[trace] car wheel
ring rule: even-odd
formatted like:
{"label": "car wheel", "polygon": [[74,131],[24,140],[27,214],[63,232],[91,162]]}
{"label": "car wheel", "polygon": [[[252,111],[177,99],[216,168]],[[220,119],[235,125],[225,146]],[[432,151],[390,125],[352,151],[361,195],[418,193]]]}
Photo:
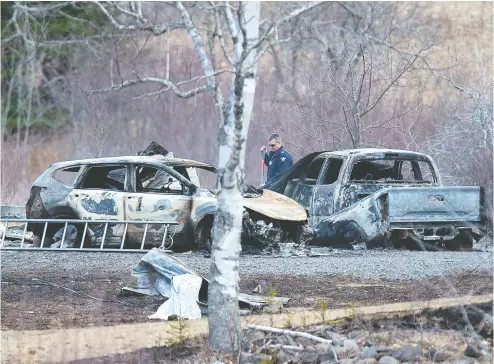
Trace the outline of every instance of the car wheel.
{"label": "car wheel", "polygon": [[198,250],[202,250],[211,253],[212,247],[212,218],[210,224],[208,220],[206,221],[201,221],[199,226],[197,227],[195,237],[196,235],[196,245]]}

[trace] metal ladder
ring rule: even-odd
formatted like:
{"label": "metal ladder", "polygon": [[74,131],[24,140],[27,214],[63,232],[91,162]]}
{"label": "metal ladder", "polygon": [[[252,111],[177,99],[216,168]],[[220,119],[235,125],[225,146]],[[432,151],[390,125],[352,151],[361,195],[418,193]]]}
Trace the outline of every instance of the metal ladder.
{"label": "metal ladder", "polygon": [[[166,250],[172,249],[174,230],[169,228],[179,223],[175,221],[138,221],[116,220],[88,220],[66,219],[28,219],[6,218],[0,220],[4,225],[4,229],[0,246],[0,250],[51,251],[73,251],[96,252],[146,252],[151,249],[145,249],[145,243],[149,225],[160,225],[164,226],[163,235],[159,249]],[[124,247],[128,226],[129,224],[136,225],[145,225],[141,244],[139,249],[132,249]],[[99,248],[92,248],[83,247],[89,224],[104,224],[103,234]],[[59,247],[46,247],[44,246],[48,224],[64,224],[63,236]],[[105,241],[109,224],[121,225],[125,225],[119,248],[105,248]],[[69,224],[84,224],[84,228],[79,247],[64,247],[67,229]],[[25,244],[27,229],[29,223],[44,223],[44,228],[39,248],[35,247],[30,244]],[[22,234],[20,246],[4,246],[9,224],[24,225],[24,229]],[[170,243],[166,245],[167,236]]]}

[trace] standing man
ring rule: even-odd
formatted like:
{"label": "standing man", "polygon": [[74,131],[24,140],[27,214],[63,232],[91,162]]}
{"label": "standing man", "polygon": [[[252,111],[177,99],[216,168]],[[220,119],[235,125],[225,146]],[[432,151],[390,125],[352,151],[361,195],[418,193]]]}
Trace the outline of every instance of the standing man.
{"label": "standing man", "polygon": [[[290,168],[293,164],[292,157],[288,151],[286,151],[281,142],[281,137],[275,133],[270,136],[268,140],[268,144],[270,151],[265,154],[264,163],[268,168],[267,178],[267,182],[270,182],[280,175],[285,171]],[[267,150],[266,146],[261,146],[261,152],[265,152]]]}

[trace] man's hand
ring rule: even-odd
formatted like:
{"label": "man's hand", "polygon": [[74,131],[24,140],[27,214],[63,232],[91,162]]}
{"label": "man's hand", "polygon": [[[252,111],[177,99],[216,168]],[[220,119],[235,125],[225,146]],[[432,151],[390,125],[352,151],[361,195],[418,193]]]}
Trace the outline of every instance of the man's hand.
{"label": "man's hand", "polygon": [[266,152],[267,150],[266,146],[263,145],[260,149],[261,152]]}

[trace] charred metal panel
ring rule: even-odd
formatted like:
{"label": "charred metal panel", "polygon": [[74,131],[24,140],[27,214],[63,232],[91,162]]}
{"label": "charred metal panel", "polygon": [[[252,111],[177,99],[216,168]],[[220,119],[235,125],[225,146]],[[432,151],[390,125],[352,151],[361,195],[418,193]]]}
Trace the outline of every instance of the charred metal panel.
{"label": "charred metal panel", "polygon": [[334,189],[334,185],[321,185],[315,187],[314,191],[314,195],[312,203],[312,209],[310,210],[310,214],[312,218],[317,217],[319,218],[324,217],[328,217],[333,214]]}
{"label": "charred metal panel", "polygon": [[[172,202],[168,199],[160,199],[154,204],[154,208],[153,210],[154,212],[159,211],[165,211],[171,209],[172,205]],[[138,208],[137,211],[141,211],[138,204]],[[141,201],[142,201],[142,196],[138,199]]]}
{"label": "charred metal panel", "polygon": [[[128,193],[125,202],[125,220],[137,220],[141,221],[150,220],[176,221],[178,225],[173,227],[175,234],[186,233],[185,228],[190,218],[191,202],[191,196],[182,195],[151,193]],[[130,237],[135,233],[142,233],[144,227],[140,226],[129,226],[128,231]]]}
{"label": "charred metal panel", "polygon": [[339,211],[346,208],[359,201],[377,192],[390,186],[386,184],[372,184],[356,183],[352,184],[348,183],[341,187],[340,192],[335,204],[335,211]]}
{"label": "charred metal panel", "polygon": [[341,239],[350,242],[363,242],[384,236],[387,231],[387,222],[382,213],[382,206],[385,201],[385,192],[381,192],[368,197],[318,223],[315,228],[317,237],[320,239],[326,238],[331,239]]}
{"label": "charred metal panel", "polygon": [[389,215],[390,222],[433,222],[440,221],[444,222],[449,221],[481,221],[480,200],[480,187],[436,187],[432,188],[424,187],[404,187],[402,188],[394,188],[388,190],[389,202]]}
{"label": "charred metal panel", "polygon": [[303,221],[307,220],[307,214],[303,207],[293,200],[282,195],[268,190],[264,190],[261,196],[256,198],[243,198],[244,207],[257,212],[263,215],[273,219],[287,221]]}
{"label": "charred metal panel", "polygon": [[74,212],[82,219],[124,219],[124,201],[126,194],[125,192],[100,190],[82,189],[74,189],[70,194],[68,198],[69,204]]}
{"label": "charred metal panel", "polygon": [[292,196],[293,200],[294,200],[302,206],[308,211],[310,211],[312,199],[313,197],[313,193],[315,186],[313,185],[309,185],[302,183],[298,183],[295,188]]}
{"label": "charred metal panel", "polygon": [[82,198],[80,202],[81,207],[89,213],[92,214],[114,216],[118,216],[118,208],[114,199],[112,198],[103,198],[96,200],[88,196]]}
{"label": "charred metal panel", "polygon": [[211,215],[215,213],[217,209],[217,201],[215,196],[206,190],[201,189],[193,196],[192,203],[191,216],[192,226],[195,228],[200,221],[207,215]]}

